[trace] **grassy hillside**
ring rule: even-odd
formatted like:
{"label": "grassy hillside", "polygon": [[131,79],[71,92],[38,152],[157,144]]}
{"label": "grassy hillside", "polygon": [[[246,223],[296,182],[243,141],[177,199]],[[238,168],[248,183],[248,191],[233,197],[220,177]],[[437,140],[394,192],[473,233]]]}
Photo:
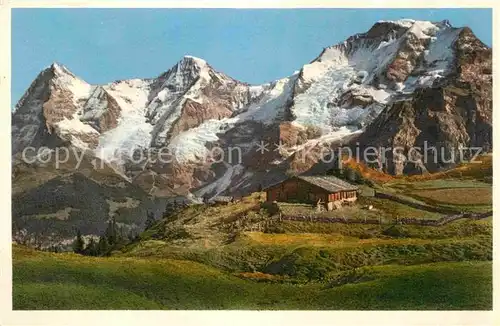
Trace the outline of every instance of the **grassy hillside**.
{"label": "grassy hillside", "polygon": [[475,161],[467,163],[463,163],[456,167],[445,171],[430,174],[409,176],[403,178],[409,181],[422,181],[427,180],[450,179],[458,179],[462,180],[469,179],[479,180],[491,183],[493,170],[493,154],[486,154],[478,157]]}
{"label": "grassy hillside", "polygon": [[182,233],[175,239],[160,226],[170,224],[163,221],[111,257],[88,257],[74,254],[41,252],[14,245],[13,293],[15,309],[491,309],[492,221],[488,219],[478,221],[462,220],[439,227],[430,227],[406,225],[390,226],[356,225],[284,221],[271,233],[241,231],[228,243],[215,246],[197,246],[185,244],[199,244],[201,240],[182,239]]}
{"label": "grassy hillside", "polygon": [[463,163],[453,168],[444,171],[419,175],[414,175],[408,176],[406,175],[394,176],[369,167],[364,163],[354,159],[344,158],[343,165],[351,168],[359,172],[364,179],[380,184],[396,182],[416,182],[428,180],[453,179],[463,180],[468,179],[479,180],[491,183],[492,179],[492,173],[493,169],[492,164],[493,158],[492,154],[485,154],[478,157],[472,162]]}
{"label": "grassy hillside", "polygon": [[275,282],[262,282],[224,272],[195,262],[166,259],[146,259],[126,257],[96,258],[84,257],[72,254],[58,254],[39,252],[20,247],[14,247],[14,264],[13,295],[14,309],[434,309],[491,309],[492,302],[491,281],[491,262],[436,263],[414,266],[401,266],[389,265],[357,269],[353,271],[336,273],[324,282],[311,282],[299,285]]}
{"label": "grassy hillside", "polygon": [[412,181],[408,180],[400,180],[385,184],[380,189],[385,192],[391,193],[407,200],[433,207],[447,208],[458,211],[485,212],[492,210],[492,185],[484,180],[470,179],[460,179],[450,178],[448,179],[430,179],[422,180],[416,179]]}
{"label": "grassy hillside", "polygon": [[[230,272],[249,273],[262,273],[285,276],[296,282],[323,281],[333,273],[365,266],[376,266],[389,264],[412,265],[444,261],[492,260],[492,219],[478,220],[459,220],[439,227],[427,226],[384,224],[380,225],[362,224],[321,223],[279,220],[258,209],[258,193],[234,205],[214,207],[193,206],[159,222],[141,235],[139,240],[126,246],[122,251],[114,254],[131,257],[156,257],[191,260]],[[404,209],[403,204],[378,203],[374,211],[357,209],[357,211],[390,218],[395,208],[400,206]],[[356,207],[346,207],[340,211],[352,213],[351,219],[356,216]],[[289,204],[294,209],[308,209],[299,205]],[[370,200],[362,197],[361,201]]]}
{"label": "grassy hillside", "polygon": [[[423,226],[395,223],[394,218],[401,216],[420,218],[439,218],[442,214],[433,213],[428,207],[448,207],[458,210],[491,211],[491,185],[485,180],[429,179],[412,181],[395,178],[376,188],[406,199],[402,202],[373,197],[373,189],[365,184],[363,194],[356,205],[333,212],[314,213],[315,207],[297,204],[277,205],[284,214],[326,214],[344,216],[349,219],[380,218],[385,224],[366,224],[322,223],[309,219],[294,221],[279,218],[276,210],[261,204],[264,194],[255,193],[234,204],[224,206],[194,205],[176,210],[154,224],[133,241],[113,252],[111,257],[90,257],[66,253],[58,254],[32,250],[14,245],[14,309],[352,309],[492,309],[492,217],[480,220],[462,219],[440,226]],[[373,205],[374,210],[363,209],[364,205]],[[468,195],[467,201],[459,199]]]}

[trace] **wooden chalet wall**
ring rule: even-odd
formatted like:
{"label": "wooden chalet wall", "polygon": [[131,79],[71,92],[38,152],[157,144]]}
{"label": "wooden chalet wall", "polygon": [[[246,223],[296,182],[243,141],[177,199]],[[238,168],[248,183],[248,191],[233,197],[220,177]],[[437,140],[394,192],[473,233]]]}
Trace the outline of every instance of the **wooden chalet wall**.
{"label": "wooden chalet wall", "polygon": [[271,187],[266,190],[267,197],[267,201],[295,202],[316,203],[319,199],[323,202],[330,202],[342,200],[355,200],[356,196],[357,196],[356,191],[344,191],[331,193],[328,191],[298,178],[290,178],[277,185]]}
{"label": "wooden chalet wall", "polygon": [[343,191],[329,194],[329,201],[333,202],[333,201],[354,199],[357,198],[357,192],[353,190],[351,191]]}

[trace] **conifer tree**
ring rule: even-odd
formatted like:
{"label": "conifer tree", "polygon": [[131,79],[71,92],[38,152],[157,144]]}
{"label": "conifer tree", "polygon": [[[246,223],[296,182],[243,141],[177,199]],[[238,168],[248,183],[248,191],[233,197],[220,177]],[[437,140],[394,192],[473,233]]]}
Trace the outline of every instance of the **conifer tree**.
{"label": "conifer tree", "polygon": [[364,178],[362,174],[359,170],[355,170],[354,173],[355,177],[355,181],[360,184],[362,184],[364,180]]}
{"label": "conifer tree", "polygon": [[91,238],[89,242],[84,251],[84,254],[90,256],[96,256],[98,255],[97,244],[94,238]]}
{"label": "conifer tree", "polygon": [[145,224],[145,230],[147,230],[151,228],[156,222],[156,220],[153,212],[148,211],[147,214],[147,218]]}
{"label": "conifer tree", "polygon": [[107,240],[108,244],[112,246],[117,243],[117,237],[116,222],[114,217],[113,217],[109,220],[107,228],[105,232],[105,236]]}
{"label": "conifer tree", "polygon": [[98,249],[97,251],[99,256],[105,256],[108,254],[109,250],[109,245],[106,237],[105,236],[101,236],[98,243],[97,247]]}
{"label": "conifer tree", "polygon": [[344,178],[345,179],[349,181],[354,181],[355,176],[354,175],[353,171],[349,166],[345,166],[343,169],[342,173]]}
{"label": "conifer tree", "polygon": [[79,229],[78,228],[76,238],[73,243],[73,250],[75,253],[82,254],[84,250],[85,244],[83,238]]}

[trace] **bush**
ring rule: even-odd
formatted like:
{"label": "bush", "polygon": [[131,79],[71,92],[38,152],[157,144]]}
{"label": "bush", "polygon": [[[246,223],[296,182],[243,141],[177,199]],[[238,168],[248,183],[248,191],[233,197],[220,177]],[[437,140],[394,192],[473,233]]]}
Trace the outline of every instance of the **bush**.
{"label": "bush", "polygon": [[359,239],[368,239],[373,238],[373,234],[372,234],[368,232],[364,232],[360,234],[359,235]]}
{"label": "bush", "polygon": [[168,231],[165,238],[169,240],[187,239],[192,237],[191,236],[190,233],[183,227],[177,227],[179,228],[175,228]]}
{"label": "bush", "polygon": [[276,214],[279,212],[279,208],[277,204],[275,203],[265,202],[261,204],[261,212],[263,212],[267,215],[271,216]]}
{"label": "bush", "polygon": [[384,235],[392,237],[401,238],[408,237],[408,232],[401,227],[397,225],[394,225],[384,230],[382,233]]}

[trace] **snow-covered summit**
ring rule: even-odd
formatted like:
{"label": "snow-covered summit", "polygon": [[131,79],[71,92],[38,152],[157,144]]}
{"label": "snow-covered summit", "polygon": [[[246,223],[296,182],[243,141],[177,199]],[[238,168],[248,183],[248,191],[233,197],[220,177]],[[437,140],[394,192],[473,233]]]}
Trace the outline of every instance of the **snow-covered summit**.
{"label": "snow-covered summit", "polygon": [[65,66],[57,62],[53,62],[47,69],[51,69],[54,73],[58,73],[62,74],[63,73],[67,73],[73,75]]}
{"label": "snow-covered summit", "polygon": [[410,28],[416,24],[418,25],[427,24],[441,25],[451,27],[451,22],[450,24],[449,20],[444,20],[440,22],[436,22],[424,21],[417,20],[405,18],[397,20],[380,20],[376,22],[379,24],[391,24],[398,25],[405,28]]}
{"label": "snow-covered summit", "polygon": [[194,62],[200,66],[204,66],[208,64],[207,63],[204,59],[190,55],[185,55],[182,60],[183,61],[190,61]]}
{"label": "snow-covered summit", "polygon": [[180,61],[179,60],[175,66],[177,70],[178,71],[194,69],[199,70],[206,69],[210,69],[210,68],[207,62],[203,59],[188,55],[186,55]]}
{"label": "snow-covered summit", "polygon": [[412,24],[416,22],[415,21],[414,19],[410,19],[402,18],[404,19],[394,20],[380,20],[376,22],[379,23],[387,23],[396,24],[400,25],[404,27],[411,27]]}
{"label": "snow-covered summit", "polygon": [[[451,28],[447,22],[436,23],[406,19],[395,21],[380,21],[366,33],[358,34],[339,44],[326,48],[317,59],[302,68],[292,110],[296,117],[296,121],[305,125],[319,126],[325,131],[343,130],[343,126],[363,126],[370,122],[394,96],[403,91],[412,91],[419,87],[429,87],[435,81],[451,73],[451,64],[454,57],[452,45],[461,29]],[[414,71],[419,71],[415,77],[411,76]],[[345,105],[349,103],[357,103],[357,105]],[[392,25],[398,26],[394,30]]]}
{"label": "snow-covered summit", "polygon": [[[49,69],[53,77],[49,78],[53,87],[70,92],[77,116],[86,123],[101,125],[95,120],[108,116],[112,110],[118,116],[111,125],[115,127],[101,135],[97,148],[106,148],[106,158],[110,159],[119,147],[134,145],[144,147],[163,144],[175,133],[181,138],[185,128],[178,123],[187,119],[185,106],[189,105],[213,112],[202,114],[205,118],[196,118],[199,122],[186,124],[203,128],[207,118],[218,117],[222,124],[231,117],[230,125],[259,117],[259,121],[270,123],[277,118],[285,116],[287,110],[294,116],[296,125],[316,125],[326,133],[342,130],[349,132],[369,123],[391,99],[396,93],[425,85],[431,85],[433,81],[446,74],[447,66],[453,57],[453,52],[450,47],[457,34],[447,23],[434,23],[409,19],[394,21],[380,21],[368,32],[350,38],[344,42],[327,48],[312,62],[303,66],[299,73],[284,80],[260,86],[249,86],[213,69],[205,60],[191,55],[185,55],[171,68],[156,79],[121,81],[97,87],[90,85],[76,76],[63,65],[54,62]],[[422,70],[418,77],[410,77],[411,71],[417,68]],[[376,27],[383,24],[396,25],[399,29]],[[201,114],[191,110],[189,115]]]}

